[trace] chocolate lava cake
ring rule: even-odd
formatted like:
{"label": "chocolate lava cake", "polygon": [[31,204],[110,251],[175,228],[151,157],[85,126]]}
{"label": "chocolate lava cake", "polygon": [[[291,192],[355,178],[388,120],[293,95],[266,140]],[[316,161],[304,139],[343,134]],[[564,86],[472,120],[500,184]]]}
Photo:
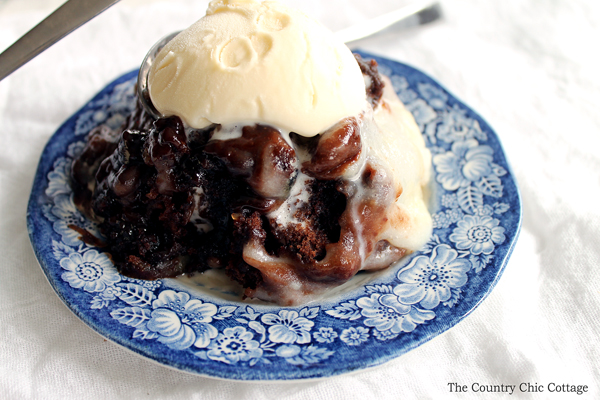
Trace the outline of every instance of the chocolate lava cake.
{"label": "chocolate lava cake", "polygon": [[[153,120],[139,104],[118,132],[101,125],[90,132],[85,149],[72,163],[72,182],[77,206],[99,223],[105,246],[120,273],[135,278],[151,280],[201,272],[213,268],[224,269],[229,277],[243,285],[245,297],[255,297],[285,305],[295,304],[351,278],[360,270],[385,268],[408,252],[377,238],[386,219],[386,207],[400,195],[392,189],[390,174],[361,155],[360,116],[346,118],[331,128],[312,138],[286,133],[268,125],[210,126],[201,130],[188,129],[177,116]],[[374,109],[380,104],[384,84],[379,75],[375,61],[365,61],[356,56],[366,82],[368,99]],[[360,159],[362,163],[357,179],[345,179],[344,173],[358,164]]]}

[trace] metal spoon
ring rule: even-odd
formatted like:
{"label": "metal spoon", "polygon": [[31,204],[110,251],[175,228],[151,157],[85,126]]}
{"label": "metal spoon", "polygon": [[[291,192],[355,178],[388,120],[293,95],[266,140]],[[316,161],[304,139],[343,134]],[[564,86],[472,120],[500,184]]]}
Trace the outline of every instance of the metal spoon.
{"label": "metal spoon", "polygon": [[[439,19],[442,15],[441,7],[438,1],[426,0],[412,3],[399,9],[337,32],[335,35],[346,44],[367,38],[401,25],[405,27],[425,24]],[[163,117],[161,113],[157,111],[153,105],[149,95],[148,76],[150,70],[153,63],[161,49],[181,31],[178,31],[166,36],[157,42],[150,50],[145,57],[142,63],[138,74],[137,91],[140,100],[145,110],[156,119]]]}

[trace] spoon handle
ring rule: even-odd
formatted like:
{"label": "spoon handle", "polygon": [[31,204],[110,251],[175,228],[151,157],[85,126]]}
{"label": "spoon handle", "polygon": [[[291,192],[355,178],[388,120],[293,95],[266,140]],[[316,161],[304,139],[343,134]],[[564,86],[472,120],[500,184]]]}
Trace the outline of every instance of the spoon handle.
{"label": "spoon handle", "polygon": [[416,17],[415,25],[422,25],[436,20],[441,17],[441,6],[437,0],[419,0],[410,3],[396,10],[357,24],[336,32],[335,34],[338,39],[347,44],[358,40],[372,36],[396,25],[407,21],[412,17]]}
{"label": "spoon handle", "polygon": [[0,56],[0,81],[23,65],[71,32],[119,1],[120,0],[69,0],[3,52]]}

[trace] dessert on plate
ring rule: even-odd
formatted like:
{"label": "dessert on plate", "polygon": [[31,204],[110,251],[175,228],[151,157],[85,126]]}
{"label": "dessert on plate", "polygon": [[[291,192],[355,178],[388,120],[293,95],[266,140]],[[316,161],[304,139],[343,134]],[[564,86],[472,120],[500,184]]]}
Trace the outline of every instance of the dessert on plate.
{"label": "dessert on plate", "polygon": [[423,245],[431,235],[432,224],[424,193],[430,174],[431,157],[412,115],[404,108],[387,79],[379,74],[376,63],[356,56],[328,30],[304,14],[274,1],[240,0],[216,0],[211,2],[204,17],[170,41],[159,53],[148,76],[150,99],[162,117],[155,120],[139,105],[117,132],[103,125],[90,131],[85,149],[72,164],[72,181],[77,205],[100,226],[108,252],[122,274],[141,279],[159,279],[219,268],[243,287],[244,296],[291,306],[304,303],[349,280],[360,270],[382,270]]}

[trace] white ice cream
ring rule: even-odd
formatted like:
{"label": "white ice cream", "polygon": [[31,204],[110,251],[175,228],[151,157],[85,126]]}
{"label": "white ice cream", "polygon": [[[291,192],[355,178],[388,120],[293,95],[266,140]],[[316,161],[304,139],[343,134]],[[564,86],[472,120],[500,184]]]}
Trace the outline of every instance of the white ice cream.
{"label": "white ice cream", "polygon": [[430,237],[432,230],[432,219],[426,204],[426,196],[424,192],[431,175],[431,153],[425,146],[425,142],[417,125],[411,113],[406,109],[393,90],[391,82],[386,81],[381,105],[374,110],[374,120],[378,129],[365,129],[363,138],[369,147],[369,155],[378,160],[391,171],[396,192],[400,194],[390,208],[388,215],[388,223],[379,238],[387,240],[393,245],[413,251],[419,250]]}
{"label": "white ice cream", "polygon": [[347,47],[335,39],[331,32],[299,11],[291,9],[276,1],[238,0],[216,0],[211,2],[205,16],[166,45],[159,54],[149,73],[150,97],[157,110],[164,115],[178,115],[192,128],[202,128],[213,123],[264,123],[305,136],[315,136],[346,116],[360,113],[366,97],[363,78],[355,59]]}

